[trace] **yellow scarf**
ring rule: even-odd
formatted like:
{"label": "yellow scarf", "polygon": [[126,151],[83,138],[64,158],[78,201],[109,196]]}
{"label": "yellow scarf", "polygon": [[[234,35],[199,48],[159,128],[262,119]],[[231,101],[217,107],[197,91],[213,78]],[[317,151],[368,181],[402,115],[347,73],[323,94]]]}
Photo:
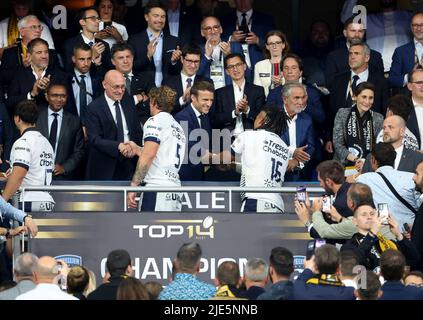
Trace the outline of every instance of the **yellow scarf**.
{"label": "yellow scarf", "polygon": [[19,31],[17,26],[18,22],[17,18],[15,14],[11,14],[13,15],[9,18],[8,25],[8,32],[7,36],[8,46],[10,46],[14,43],[16,42],[16,41],[19,37]]}
{"label": "yellow scarf", "polygon": [[398,250],[398,249],[395,243],[392,241],[386,238],[380,234],[377,234],[377,235],[379,242],[379,246],[381,250],[381,252],[383,252],[390,249],[394,250]]}

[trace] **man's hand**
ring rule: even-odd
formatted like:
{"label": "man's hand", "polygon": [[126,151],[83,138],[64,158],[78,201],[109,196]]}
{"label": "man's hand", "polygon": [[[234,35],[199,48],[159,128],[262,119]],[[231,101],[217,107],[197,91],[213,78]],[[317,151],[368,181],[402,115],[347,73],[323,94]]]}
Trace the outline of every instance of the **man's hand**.
{"label": "man's hand", "polygon": [[236,30],[232,33],[231,38],[231,42],[240,42],[244,40],[246,38],[248,34],[246,34],[242,31],[238,30]]}
{"label": "man's hand", "polygon": [[361,173],[364,163],[364,159],[360,159],[356,161],[355,164],[355,168],[359,174],[360,173]]}
{"label": "man's hand", "polygon": [[158,37],[154,37],[149,43],[147,47],[147,56],[149,60],[151,60],[155,53],[158,42]]}
{"label": "man's hand", "polygon": [[121,143],[120,142],[119,147],[118,145],[119,151],[124,157],[131,158],[134,156],[133,151],[130,145],[129,144]]}
{"label": "man's hand", "polygon": [[130,141],[123,143],[130,148],[131,148],[131,153],[132,151],[133,156],[140,156],[142,152],[143,148],[139,146],[134,142],[133,141]]}
{"label": "man's hand", "polygon": [[31,63],[31,57],[29,53],[28,55],[28,51],[25,57],[23,53],[21,54],[22,60],[22,62],[25,67],[29,67]]}
{"label": "man's hand", "polygon": [[183,94],[182,99],[186,105],[187,102],[188,103],[190,103],[191,99],[191,88],[186,88]]}
{"label": "man's hand", "polygon": [[248,33],[246,39],[245,38],[246,43],[250,45],[250,44],[257,45],[258,45],[260,40],[259,41],[259,37],[253,32],[249,32],[251,33]]}
{"label": "man's hand", "polygon": [[10,236],[12,236],[13,237],[27,232],[27,227],[25,226],[19,226],[19,227],[12,229],[10,229]]}
{"label": "man's hand", "polygon": [[388,217],[387,221],[389,225],[390,229],[390,230],[395,236],[398,241],[400,241],[404,238],[401,232],[400,231],[398,224],[391,214],[389,214]]}
{"label": "man's hand", "polygon": [[136,200],[135,201],[136,196],[136,192],[128,192],[127,195],[127,202],[128,208],[136,209],[138,208],[138,204]]}
{"label": "man's hand", "polygon": [[179,46],[177,46],[175,51],[173,51],[171,58],[171,62],[174,63],[181,59],[182,53],[182,51],[181,51]]}
{"label": "man's hand", "polygon": [[212,56],[213,51],[217,44],[216,42],[216,38],[211,37],[211,38],[208,39],[205,44],[205,55],[209,58],[213,57]]}
{"label": "man's hand", "polygon": [[295,170],[295,169],[299,164],[298,160],[294,159],[292,159],[288,161],[287,172],[291,171],[291,172]]}
{"label": "man's hand", "polygon": [[46,89],[48,86],[50,82],[51,75],[46,76],[48,77],[43,77],[36,80],[31,91],[31,95],[34,97],[38,96],[41,91]]}
{"label": "man's hand", "polygon": [[279,75],[279,76],[272,75],[272,84],[273,82],[274,86],[278,86],[283,84],[283,75]]}
{"label": "man's hand", "polygon": [[53,175],[56,176],[61,175],[65,173],[65,170],[63,166],[59,164],[55,164],[55,167],[53,171]]}
{"label": "man's hand", "polygon": [[382,224],[381,221],[382,217],[375,217],[371,225],[370,231],[375,235],[377,235],[379,232]]}
{"label": "man's hand", "polygon": [[95,33],[95,38],[103,40],[104,39],[108,38],[109,36],[108,31],[107,33],[106,29],[104,29]]}
{"label": "man's hand", "polygon": [[311,216],[309,211],[305,204],[296,200],[294,202],[295,212],[302,223],[305,224],[310,221],[311,221]]}
{"label": "man's hand", "polygon": [[241,113],[248,113],[249,109],[248,101],[246,96],[244,94],[244,97],[236,103],[236,108],[235,113],[237,116]]}
{"label": "man's hand", "polygon": [[306,162],[310,160],[310,156],[307,152],[303,151],[308,147],[308,145],[304,145],[306,146],[300,147],[295,149],[293,156],[293,158],[299,161],[300,162]]}
{"label": "man's hand", "polygon": [[[93,60],[96,61],[99,59],[101,60],[101,55],[104,51],[105,50],[105,46],[103,43],[97,42],[91,47]],[[97,62],[96,63],[95,61],[96,65],[98,65]]]}
{"label": "man's hand", "polygon": [[333,149],[333,145],[332,141],[327,141],[325,144],[325,148],[324,146],[325,151],[329,153],[333,153],[334,152]]}
{"label": "man's hand", "polygon": [[333,205],[331,205],[331,208],[329,213],[328,214],[331,220],[338,223],[343,219],[342,215],[339,214],[339,213]]}
{"label": "man's hand", "polygon": [[136,94],[137,102],[138,103],[144,102],[148,100],[148,96],[143,92],[142,92],[138,94]]}
{"label": "man's hand", "polygon": [[32,236],[32,237],[36,237],[36,236],[38,232],[38,228],[35,222],[31,217],[27,216],[24,219],[24,226],[28,229]]}
{"label": "man's hand", "polygon": [[222,52],[224,56],[225,57],[230,54],[231,54],[231,47],[229,43],[227,42],[222,41],[219,45]]}

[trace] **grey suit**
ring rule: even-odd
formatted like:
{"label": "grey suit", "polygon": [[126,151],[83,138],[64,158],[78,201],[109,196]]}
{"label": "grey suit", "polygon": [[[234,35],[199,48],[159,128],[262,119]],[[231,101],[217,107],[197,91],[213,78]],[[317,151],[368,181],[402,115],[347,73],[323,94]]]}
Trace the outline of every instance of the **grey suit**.
{"label": "grey suit", "polygon": [[28,280],[22,280],[14,287],[9,289],[2,292],[0,292],[0,300],[15,300],[17,296],[18,296],[31,290],[35,288],[35,284],[32,281]]}
{"label": "grey suit", "polygon": [[[418,164],[422,161],[423,161],[423,154],[417,151],[404,148],[402,154],[397,170],[402,171],[414,173]],[[371,167],[370,158],[371,154],[369,154],[366,158],[365,162],[362,169],[362,173],[373,172],[372,168]]]}
{"label": "grey suit", "polygon": [[[63,166],[65,170],[65,175],[53,176],[54,179],[63,180],[73,180],[83,177],[80,173],[81,165],[84,159],[85,153],[85,145],[83,132],[79,118],[72,114],[64,110],[57,147],[55,155],[55,163]],[[37,128],[44,137],[49,138],[48,115],[48,108],[41,110],[37,123]]]}

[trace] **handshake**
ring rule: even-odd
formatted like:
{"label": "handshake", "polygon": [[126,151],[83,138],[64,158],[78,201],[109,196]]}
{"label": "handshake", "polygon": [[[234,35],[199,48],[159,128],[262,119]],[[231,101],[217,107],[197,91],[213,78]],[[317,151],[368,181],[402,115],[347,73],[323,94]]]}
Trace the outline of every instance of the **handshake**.
{"label": "handshake", "polygon": [[135,142],[131,141],[127,141],[129,142],[121,143],[120,143],[118,147],[119,151],[123,156],[127,158],[131,158],[135,156],[140,156],[142,151],[142,147],[138,146]]}

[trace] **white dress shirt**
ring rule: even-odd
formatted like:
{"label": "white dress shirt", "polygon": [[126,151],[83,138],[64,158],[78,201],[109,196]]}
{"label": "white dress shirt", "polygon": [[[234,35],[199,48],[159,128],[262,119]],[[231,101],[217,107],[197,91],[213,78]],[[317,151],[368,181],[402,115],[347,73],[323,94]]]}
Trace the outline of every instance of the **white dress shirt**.
{"label": "white dress shirt", "polygon": [[[125,26],[116,22],[112,21],[112,26],[115,27],[118,32],[122,37],[123,41],[127,41],[129,36],[128,35],[127,30]],[[117,43],[116,39],[110,36],[102,40],[108,43],[110,48],[111,49],[113,45]],[[103,30],[104,28],[104,23],[102,20],[99,25],[99,30]]]}
{"label": "white dress shirt", "polygon": [[[236,119],[236,124],[233,133],[236,136],[242,132],[244,131],[244,129],[242,119],[242,113],[241,113],[237,116],[234,109],[233,109],[232,113],[232,117]],[[234,83],[233,84],[233,89],[235,101],[235,107],[238,102],[244,97],[245,81],[244,79],[244,81],[240,87]],[[245,113],[248,115],[249,111]]]}
{"label": "white dress shirt", "polygon": [[[121,113],[122,117],[122,121],[124,138],[124,142],[126,142],[130,141],[129,132],[125,116],[121,105],[121,101],[119,101],[119,106]],[[109,98],[105,92],[105,96],[108,106],[109,109],[116,124],[117,124],[116,113],[116,109],[115,104],[114,106],[115,101]]]}
{"label": "white dress shirt", "polygon": [[[353,81],[353,77],[358,74],[359,78],[356,83],[357,87],[360,83],[367,81],[369,76],[369,69],[367,68],[366,70],[361,73],[357,74],[355,72],[351,71],[350,85],[351,84],[352,86]],[[347,99],[350,92],[350,88],[352,92],[352,87],[348,86],[347,89],[346,97]],[[352,93],[351,96],[352,98]]]}
{"label": "white dress shirt", "polygon": [[192,108],[195,114],[200,127],[201,129],[201,121],[200,116],[202,115],[192,104],[192,102],[190,106]]}
{"label": "white dress shirt", "polygon": [[[189,77],[192,81],[191,84],[191,88],[194,84],[195,78],[196,75],[190,76],[190,77],[186,75],[182,72],[181,73],[181,78],[183,91],[184,93],[187,88],[187,84],[188,85],[187,80]],[[182,95],[179,99],[179,104],[182,106],[184,103],[183,97]]]}
{"label": "white dress shirt", "polygon": [[[415,102],[414,99],[412,99],[414,107],[416,114],[417,121],[419,130],[420,137],[423,138],[423,105],[420,105]],[[423,144],[422,142],[420,150],[423,150]]]}
{"label": "white dress shirt", "polygon": [[58,123],[56,139],[56,143],[54,148],[57,152],[57,148],[59,140],[62,122],[63,120],[63,109],[60,109],[62,110],[56,112],[51,109],[49,105],[48,112],[48,133],[50,137],[50,134],[51,128],[54,118],[55,120],[53,113],[57,113],[58,114],[57,119]]}
{"label": "white dress shirt", "polygon": [[[32,65],[31,66],[32,72],[36,80],[36,82],[39,78],[43,78],[45,76],[47,68],[45,68],[43,72],[42,72],[40,77],[38,77],[38,76],[34,69]],[[28,100],[32,100],[31,94],[32,88],[27,94],[27,98]]]}
{"label": "white dress shirt", "polygon": [[[153,60],[155,67],[155,83],[157,87],[160,87],[163,79],[163,74],[162,69],[163,63],[162,59],[163,47],[163,32],[161,32],[157,39],[157,43],[155,51],[153,55]],[[147,30],[147,34],[150,42],[153,40],[154,36],[152,32],[148,27]]]}
{"label": "white dress shirt", "polygon": [[[292,120],[287,122],[288,126],[289,140],[289,147],[288,145],[289,155],[290,159],[292,159],[296,148],[297,148],[296,137],[296,126],[297,114],[291,119]],[[288,118],[289,118],[289,116],[285,107],[285,112]]]}
{"label": "white dress shirt", "polygon": [[399,148],[395,149],[396,153],[396,156],[394,166],[395,169],[398,170],[398,167],[401,160],[402,154],[404,149],[404,145],[401,145]]}
{"label": "white dress shirt", "polygon": [[169,27],[169,31],[172,36],[178,37],[179,32],[179,28],[180,10],[180,6],[178,9],[174,11],[172,10],[167,10],[167,16]]}
{"label": "white dress shirt", "polygon": [[72,85],[73,92],[77,110],[79,116],[81,115],[80,112],[80,101],[79,97],[80,91],[80,86],[77,84],[81,82],[81,75],[85,76],[84,80],[86,85],[86,90],[88,94],[86,94],[87,98],[87,106],[92,102],[93,98],[92,96],[93,94],[92,80],[90,76],[89,72],[83,74],[76,69],[74,69],[75,75],[73,76]]}

